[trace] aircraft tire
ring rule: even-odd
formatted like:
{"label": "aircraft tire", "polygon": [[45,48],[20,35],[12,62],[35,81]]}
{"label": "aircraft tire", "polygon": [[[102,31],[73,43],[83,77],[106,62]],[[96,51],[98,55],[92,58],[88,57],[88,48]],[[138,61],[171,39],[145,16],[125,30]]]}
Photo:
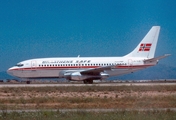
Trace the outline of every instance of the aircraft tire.
{"label": "aircraft tire", "polygon": [[93,80],[84,80],[84,84],[93,84]]}
{"label": "aircraft tire", "polygon": [[26,84],[30,84],[30,81],[26,81]]}

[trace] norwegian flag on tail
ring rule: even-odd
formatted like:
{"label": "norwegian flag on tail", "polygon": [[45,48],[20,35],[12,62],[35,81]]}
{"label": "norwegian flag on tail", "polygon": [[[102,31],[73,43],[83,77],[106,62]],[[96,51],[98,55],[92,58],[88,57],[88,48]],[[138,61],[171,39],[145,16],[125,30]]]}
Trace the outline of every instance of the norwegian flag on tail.
{"label": "norwegian flag on tail", "polygon": [[150,49],[152,45],[151,43],[142,43],[140,46],[139,51],[150,51]]}

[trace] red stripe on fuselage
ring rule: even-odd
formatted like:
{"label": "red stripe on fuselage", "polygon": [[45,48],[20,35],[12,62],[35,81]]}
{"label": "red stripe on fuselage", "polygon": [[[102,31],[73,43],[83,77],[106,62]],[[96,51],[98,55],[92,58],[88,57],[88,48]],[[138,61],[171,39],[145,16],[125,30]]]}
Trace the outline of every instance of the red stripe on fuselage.
{"label": "red stripe on fuselage", "polygon": [[[98,68],[101,66],[61,66],[57,67],[59,66],[55,67],[53,66],[51,67],[40,67],[30,68],[32,67],[28,68],[22,68],[10,69],[13,70],[50,70],[48,69],[53,70],[51,69],[56,70],[59,69],[57,70],[64,69],[87,69],[94,68]],[[132,68],[143,68],[152,66],[154,65],[131,65],[129,66],[115,66],[114,68],[120,69],[124,69],[127,68],[125,69]]]}

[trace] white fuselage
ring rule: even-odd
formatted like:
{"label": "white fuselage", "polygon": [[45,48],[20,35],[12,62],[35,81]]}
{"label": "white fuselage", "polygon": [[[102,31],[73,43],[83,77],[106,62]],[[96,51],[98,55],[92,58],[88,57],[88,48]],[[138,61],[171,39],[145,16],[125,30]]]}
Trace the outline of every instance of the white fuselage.
{"label": "white fuselage", "polygon": [[84,70],[97,68],[107,66],[115,66],[110,70],[106,70],[105,73],[106,73],[110,76],[115,76],[130,73],[138,70],[141,69],[155,65],[157,63],[144,64],[143,60],[146,58],[141,58],[133,57],[135,58],[129,57],[71,57],[69,58],[48,58],[32,59],[20,62],[15,66],[9,69],[8,72],[10,74],[17,77],[24,78],[59,78],[63,77],[62,72],[65,71],[73,72],[76,71],[82,71]]}

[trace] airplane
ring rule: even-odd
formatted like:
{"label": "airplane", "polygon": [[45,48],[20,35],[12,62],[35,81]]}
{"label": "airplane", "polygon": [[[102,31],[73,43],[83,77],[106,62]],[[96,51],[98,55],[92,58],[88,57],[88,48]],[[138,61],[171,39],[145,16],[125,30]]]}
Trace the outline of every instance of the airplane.
{"label": "airplane", "polygon": [[135,72],[136,71],[156,65],[160,59],[170,56],[170,54],[166,54],[162,56],[156,57],[154,57],[157,43],[160,30],[160,26],[153,26],[142,40],[133,51],[126,55],[121,57],[79,57],[81,56],[75,57],[66,57],[58,58],[60,57],[50,58],[45,58],[31,59],[20,62],[15,65],[7,70],[8,74],[22,79],[26,79],[26,84],[30,84],[31,79],[44,78],[66,78],[67,80],[74,81],[82,81],[86,84],[92,84],[94,79],[95,80],[100,80],[105,79],[112,76],[117,76]]}

